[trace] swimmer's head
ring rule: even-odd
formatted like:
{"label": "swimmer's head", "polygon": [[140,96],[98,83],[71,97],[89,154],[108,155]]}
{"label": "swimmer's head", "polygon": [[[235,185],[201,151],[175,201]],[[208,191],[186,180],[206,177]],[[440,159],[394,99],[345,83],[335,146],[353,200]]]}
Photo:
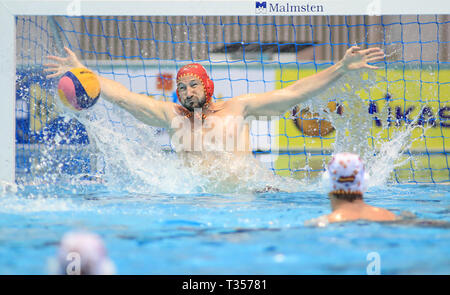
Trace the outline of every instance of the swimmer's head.
{"label": "swimmer's head", "polygon": [[202,108],[207,103],[211,101],[214,90],[214,83],[209,77],[206,71],[202,65],[196,63],[192,63],[184,66],[178,71],[176,80],[177,86],[177,95],[180,102],[184,107],[193,112],[195,108]]}
{"label": "swimmer's head", "polygon": [[327,172],[329,175],[329,180],[331,185],[329,194],[339,198],[346,199],[351,201],[355,199],[361,199],[365,189],[365,175],[364,164],[358,155],[350,153],[339,153],[334,155],[331,161],[329,162]]}
{"label": "swimmer's head", "polygon": [[[115,273],[115,267],[113,262],[108,258],[105,246],[101,238],[96,234],[85,232],[71,232],[64,235],[61,241],[58,253],[58,274],[77,274],[77,266],[80,275],[111,275]],[[79,258],[79,262],[75,260]]]}

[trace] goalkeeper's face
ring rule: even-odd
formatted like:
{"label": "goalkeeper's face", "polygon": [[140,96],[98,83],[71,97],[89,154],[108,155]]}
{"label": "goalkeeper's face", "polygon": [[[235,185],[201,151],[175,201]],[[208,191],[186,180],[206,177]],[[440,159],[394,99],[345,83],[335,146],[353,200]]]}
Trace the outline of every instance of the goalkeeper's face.
{"label": "goalkeeper's face", "polygon": [[187,75],[189,76],[184,76],[179,79],[177,83],[177,90],[179,99],[181,104],[190,111],[194,111],[195,108],[202,108],[206,101],[206,97],[205,90],[203,84],[200,79],[191,75]]}

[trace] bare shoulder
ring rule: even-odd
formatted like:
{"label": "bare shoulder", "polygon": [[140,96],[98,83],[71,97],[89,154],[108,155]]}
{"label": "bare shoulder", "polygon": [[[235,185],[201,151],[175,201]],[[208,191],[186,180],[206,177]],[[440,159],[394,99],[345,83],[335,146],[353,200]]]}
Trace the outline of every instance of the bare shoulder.
{"label": "bare shoulder", "polygon": [[174,117],[179,116],[184,116],[188,113],[189,113],[187,109],[180,105],[179,104],[167,101],[158,100],[154,100],[154,104],[155,104],[153,107],[162,111],[168,121],[172,120]]}
{"label": "bare shoulder", "polygon": [[234,97],[226,101],[222,101],[216,102],[214,104],[214,109],[216,110],[220,110],[225,109],[230,111],[234,110],[235,111],[242,111],[245,107],[245,97],[250,96],[248,95],[243,95],[235,97]]}
{"label": "bare shoulder", "polygon": [[328,222],[332,223],[337,222],[351,221],[356,220],[360,218],[359,214],[355,214],[354,212],[348,211],[337,210],[327,215],[328,221]]}
{"label": "bare shoulder", "polygon": [[231,99],[227,101],[227,108],[238,110],[239,110],[244,114],[246,114],[248,109],[250,105],[254,104],[257,99],[258,95],[257,94],[249,93],[251,94],[246,94],[234,97]]}
{"label": "bare shoulder", "polygon": [[185,116],[189,114],[189,111],[185,108],[182,106],[178,104],[173,104],[172,106],[173,110],[173,114],[177,116]]}
{"label": "bare shoulder", "polygon": [[230,99],[226,102],[233,104],[244,104],[250,99],[255,96],[253,95],[255,94],[246,94],[238,96],[237,96]]}
{"label": "bare shoulder", "polygon": [[360,219],[368,220],[373,221],[391,221],[396,220],[396,216],[388,210],[382,208],[366,205],[365,207],[358,210],[337,210],[331,213],[327,216],[330,223],[334,222],[353,221]]}
{"label": "bare shoulder", "polygon": [[386,209],[378,207],[371,206],[367,206],[365,211],[367,211],[365,213],[370,215],[371,219],[375,220],[390,221],[394,220],[396,219],[396,215],[390,211]]}
{"label": "bare shoulder", "polygon": [[220,110],[226,108],[227,106],[230,102],[231,101],[216,101],[218,102],[214,102],[212,109],[215,110]]}
{"label": "bare shoulder", "polygon": [[327,215],[326,216],[329,223],[339,222],[342,221],[342,217],[338,214],[337,215],[334,211],[333,213],[331,213]]}
{"label": "bare shoulder", "polygon": [[245,103],[245,102],[248,98],[252,96],[252,94],[244,94],[242,95],[236,96],[226,101],[227,103],[232,104],[241,104]]}

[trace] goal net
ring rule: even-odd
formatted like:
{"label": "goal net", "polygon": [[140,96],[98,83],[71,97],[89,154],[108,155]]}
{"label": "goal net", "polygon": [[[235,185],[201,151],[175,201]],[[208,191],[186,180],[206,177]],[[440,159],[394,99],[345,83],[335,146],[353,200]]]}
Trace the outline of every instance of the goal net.
{"label": "goal net", "polygon": [[[450,19],[448,15],[414,15],[390,16],[16,16],[16,175],[38,177],[42,170],[42,163],[51,159],[51,165],[45,168],[65,174],[81,174],[92,175],[103,171],[101,155],[95,152],[89,132],[79,120],[63,115],[57,107],[56,81],[46,79],[43,70],[47,55],[61,55],[63,46],[69,47],[91,69],[100,75],[120,82],[133,92],[145,94],[161,100],[177,102],[175,79],[177,70],[187,63],[196,62],[203,64],[215,84],[214,100],[226,100],[245,93],[260,93],[284,87],[299,79],[316,73],[336,63],[350,46],[381,47],[386,53],[385,61],[374,64],[380,68],[370,74],[364,73],[347,79],[317,99],[320,103],[299,105],[276,120],[256,120],[251,123],[251,140],[254,155],[276,174],[298,177],[314,177],[323,170],[333,152],[353,148],[355,152],[364,152],[366,158],[384,155],[381,159],[393,162],[392,180],[398,182],[430,183],[450,181],[450,171],[447,149],[450,144],[450,78],[449,57]],[[96,108],[126,139],[135,137],[134,123],[109,104],[100,102]],[[155,130],[155,142],[164,150],[171,151],[170,139],[165,130]],[[402,156],[388,155],[391,151]]]}

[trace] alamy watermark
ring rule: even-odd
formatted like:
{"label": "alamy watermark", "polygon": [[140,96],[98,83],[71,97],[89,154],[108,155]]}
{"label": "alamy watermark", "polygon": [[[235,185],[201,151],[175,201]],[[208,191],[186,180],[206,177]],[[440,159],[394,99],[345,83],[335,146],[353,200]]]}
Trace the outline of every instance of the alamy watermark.
{"label": "alamy watermark", "polygon": [[66,14],[69,16],[81,16],[81,0],[72,0],[68,5],[66,9]]}
{"label": "alamy watermark", "polygon": [[381,0],[374,0],[367,6],[366,11],[367,15],[372,16],[380,16],[381,14]]}
{"label": "alamy watermark", "polygon": [[367,266],[366,271],[367,275],[380,275],[381,273],[381,258],[379,253],[377,252],[371,252],[367,254],[366,260],[370,262],[369,263]]}
{"label": "alamy watermark", "polygon": [[68,262],[65,270],[67,275],[80,275],[81,273],[81,256],[79,253],[75,252],[69,252],[66,257],[66,261]]}

